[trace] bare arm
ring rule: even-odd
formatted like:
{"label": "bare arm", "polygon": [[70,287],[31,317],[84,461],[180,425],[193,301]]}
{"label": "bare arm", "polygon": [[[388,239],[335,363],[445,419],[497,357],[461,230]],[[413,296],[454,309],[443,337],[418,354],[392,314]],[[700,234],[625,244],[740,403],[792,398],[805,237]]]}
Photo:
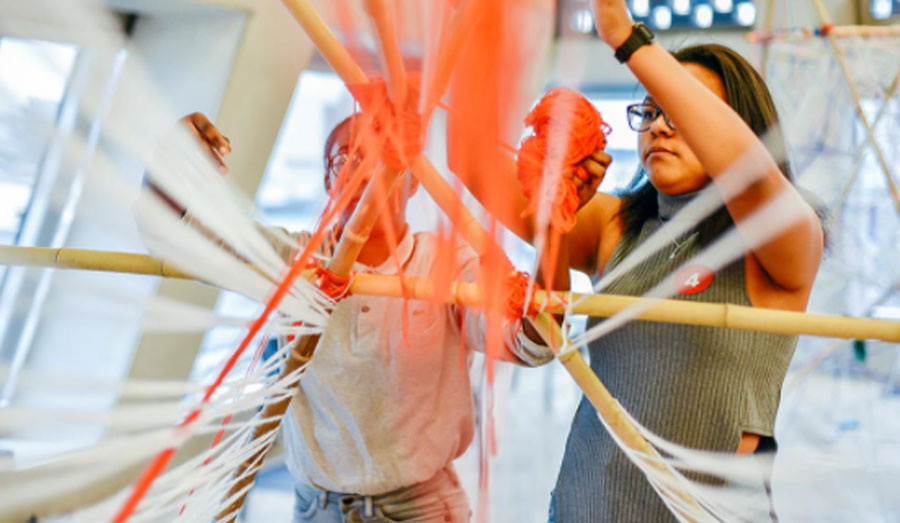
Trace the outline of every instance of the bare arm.
{"label": "bare arm", "polygon": [[[536,281],[544,288],[550,290],[562,290],[566,291],[570,290],[569,257],[568,235],[561,235],[554,231],[552,227],[549,227],[546,235],[548,243],[559,242],[559,255],[556,260],[550,258],[550,249],[544,249],[536,275]],[[532,341],[543,344],[544,340],[530,322],[523,319],[522,323],[524,332]],[[562,324],[563,316],[555,315],[558,324]]]}

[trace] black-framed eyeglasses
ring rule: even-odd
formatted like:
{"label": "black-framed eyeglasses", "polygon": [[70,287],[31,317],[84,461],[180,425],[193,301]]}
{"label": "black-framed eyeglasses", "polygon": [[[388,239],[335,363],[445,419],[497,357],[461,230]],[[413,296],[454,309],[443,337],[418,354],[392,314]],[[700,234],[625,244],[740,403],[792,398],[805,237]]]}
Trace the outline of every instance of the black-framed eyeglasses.
{"label": "black-framed eyeglasses", "polygon": [[667,114],[661,108],[654,104],[643,102],[645,103],[638,103],[627,106],[627,116],[629,127],[636,132],[645,132],[649,130],[653,122],[662,114],[666,123],[670,129],[675,130],[676,128],[672,123]]}

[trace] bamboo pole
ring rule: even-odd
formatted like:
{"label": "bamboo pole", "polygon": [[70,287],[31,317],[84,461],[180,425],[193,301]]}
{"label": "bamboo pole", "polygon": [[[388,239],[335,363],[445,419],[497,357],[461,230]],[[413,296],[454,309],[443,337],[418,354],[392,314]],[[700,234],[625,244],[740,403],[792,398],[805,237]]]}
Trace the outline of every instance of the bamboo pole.
{"label": "bamboo pole", "polygon": [[364,7],[372,20],[378,34],[377,43],[380,58],[383,67],[387,74],[386,78],[388,91],[392,102],[400,108],[405,103],[407,95],[407,75],[400,49],[396,28],[388,6],[385,0],[364,0]]}
{"label": "bamboo pole", "polygon": [[[602,294],[583,295],[579,293],[555,292],[549,301],[547,291],[536,291],[535,296],[536,306],[554,314],[565,313],[567,303],[575,303],[570,312],[598,317],[610,317],[633,305],[650,305],[634,319],[640,320],[730,328],[785,334],[851,339],[870,339],[900,344],[900,322],[895,321],[816,314],[738,305]],[[0,246],[0,264],[127,273],[189,279],[203,279],[185,273],[164,262],[146,255],[93,250]],[[483,305],[483,291],[478,284],[459,282],[452,284],[449,292],[439,292],[432,280],[370,274],[357,274],[351,283],[350,292],[354,294],[403,298],[404,287],[410,299],[430,300],[443,299],[448,302],[477,307]]]}
{"label": "bamboo pole", "polygon": [[[770,53],[771,40],[767,38],[762,40],[762,46],[763,44],[760,70],[760,74],[764,80],[768,80],[767,70]],[[771,34],[773,28],[774,20],[775,0],[767,0],[764,30],[766,34]]]}
{"label": "bamboo pole", "polygon": [[[578,350],[562,351],[572,345],[565,339],[560,327],[549,313],[544,312],[538,315],[531,322],[588,399],[615,435],[632,450],[652,458],[648,463],[655,469],[672,480],[673,489],[684,505],[692,508],[695,513],[705,514],[706,512],[689,493],[677,487],[680,483],[671,470],[666,466],[658,452],[641,434],[627,416],[620,405],[601,381]],[[694,521],[690,514],[679,511],[683,517],[689,521]]]}
{"label": "bamboo pole", "polygon": [[[851,177],[845,186],[841,193],[825,228],[826,230],[830,230],[837,221],[843,211],[844,205],[852,187],[860,174],[864,153],[866,149],[866,143],[858,147],[856,154]],[[884,102],[875,117],[872,123],[873,129],[877,129],[878,125],[890,106],[890,102],[897,90],[900,79],[900,72],[897,73],[886,92]]]}
{"label": "bamboo pole", "polygon": [[283,0],[284,4],[299,23],[313,43],[338,75],[347,85],[364,84],[369,82],[368,78],[349,53],[340,43],[333,33],[322,20],[308,0]]}
{"label": "bamboo pole", "polygon": [[[454,224],[480,257],[491,251],[502,251],[483,229],[475,218],[461,205],[456,194],[426,157],[420,155],[412,164],[412,173],[450,219],[460,215],[459,222]],[[307,0],[283,0],[312,40],[321,54],[346,84],[367,84],[368,79]],[[450,48],[447,52],[448,56],[447,63],[448,68],[459,49]],[[473,20],[475,15],[473,11],[465,11],[465,16],[462,20]],[[463,6],[474,11],[475,6]],[[447,73],[445,82],[450,79]]]}
{"label": "bamboo pole", "polygon": [[[852,97],[857,114],[866,132],[867,137],[875,152],[879,164],[885,176],[886,181],[898,212],[900,214],[900,196],[884,154],[876,139],[873,128],[870,124],[862,108],[860,96],[857,90],[844,54],[838,43],[837,38],[830,30],[826,36],[832,48],[845,81]],[[827,12],[821,0],[812,0],[824,27],[830,27],[831,23]]]}
{"label": "bamboo pole", "polygon": [[[878,26],[847,25],[831,27],[830,34],[839,39],[850,38],[887,38],[900,37],[900,26]],[[820,34],[808,29],[792,29],[790,30],[781,30],[768,32],[762,31],[747,33],[746,39],[754,43],[764,40],[789,40],[800,41],[820,37]]]}

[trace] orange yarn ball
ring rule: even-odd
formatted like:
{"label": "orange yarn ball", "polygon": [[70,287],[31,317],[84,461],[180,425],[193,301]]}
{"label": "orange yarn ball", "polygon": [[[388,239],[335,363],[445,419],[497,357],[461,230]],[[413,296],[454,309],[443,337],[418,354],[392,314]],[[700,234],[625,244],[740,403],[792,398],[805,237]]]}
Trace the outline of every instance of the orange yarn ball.
{"label": "orange yarn ball", "polygon": [[523,140],[517,160],[518,178],[530,203],[523,216],[535,214],[545,194],[552,193],[550,223],[559,232],[566,233],[574,227],[579,203],[578,190],[569,172],[586,181],[589,175],[584,167],[579,164],[596,150],[606,148],[606,137],[612,130],[597,110],[582,94],[566,88],[558,87],[548,91],[526,117],[525,124],[532,128],[532,134]]}

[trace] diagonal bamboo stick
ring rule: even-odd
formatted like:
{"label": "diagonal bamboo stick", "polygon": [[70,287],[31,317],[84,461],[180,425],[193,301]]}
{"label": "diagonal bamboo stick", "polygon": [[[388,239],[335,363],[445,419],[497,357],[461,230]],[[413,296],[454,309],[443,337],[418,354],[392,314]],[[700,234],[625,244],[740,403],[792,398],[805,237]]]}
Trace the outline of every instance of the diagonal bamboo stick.
{"label": "diagonal bamboo stick", "polygon": [[[843,211],[847,199],[852,188],[860,174],[863,160],[863,156],[867,148],[867,144],[862,144],[857,148],[851,177],[844,187],[833,210],[826,226],[824,230],[831,230]],[[891,100],[896,93],[900,79],[900,73],[898,71],[886,92],[884,98],[884,102],[872,122],[873,130],[877,129],[878,125],[890,106]]]}
{"label": "diagonal bamboo stick", "polygon": [[424,104],[425,110],[430,112],[435,105],[440,101],[449,84],[453,69],[462,50],[465,41],[472,27],[476,25],[483,10],[483,6],[479,5],[479,0],[464,0],[463,4],[458,9],[447,31],[447,36],[437,53],[433,79],[426,96]]}
{"label": "diagonal bamboo stick", "polygon": [[388,90],[391,100],[396,106],[401,107],[406,102],[407,92],[407,76],[393,19],[390,15],[390,10],[385,0],[364,0],[364,6],[375,26],[378,36],[377,40],[380,59],[384,69],[387,73],[386,77]]}
{"label": "diagonal bamboo stick", "polygon": [[[366,84],[368,79],[307,0],[282,0],[307,33],[321,54],[346,84]],[[421,155],[413,162],[412,171],[414,175],[448,217],[456,216],[462,207],[455,192],[426,158]],[[499,249],[471,214],[467,213],[461,219],[459,231],[480,257],[489,251]],[[443,67],[449,68],[459,49],[455,48],[449,48]],[[435,96],[445,88],[450,76],[448,71],[442,78],[443,85],[435,85]],[[466,5],[465,20],[473,20],[476,15],[473,5]],[[462,43],[454,41],[456,47]]]}
{"label": "diagonal bamboo stick", "polygon": [[[852,97],[857,114],[866,132],[867,138],[875,151],[877,160],[883,172],[892,197],[899,214],[900,212],[900,193],[894,181],[891,171],[881,148],[876,139],[873,128],[863,110],[861,104],[861,99],[851,74],[844,54],[834,33],[829,31],[826,36],[832,48],[843,77]],[[812,0],[824,27],[832,26],[827,12],[821,0]]]}
{"label": "diagonal bamboo stick", "polygon": [[[611,431],[632,450],[647,457],[656,458],[649,461],[650,465],[659,473],[669,477],[673,485],[679,485],[681,480],[666,466],[658,452],[647,441],[630,420],[618,403],[598,377],[578,350],[565,350],[573,347],[565,337],[555,319],[549,313],[542,313],[532,320],[532,324],[597,411],[601,418],[606,421]],[[706,510],[702,508],[690,494],[677,487],[673,487],[675,494],[684,506],[691,508],[691,514],[682,509],[676,509],[686,521],[696,521],[693,516],[707,514]]]}
{"label": "diagonal bamboo stick", "polygon": [[[649,308],[638,315],[637,320],[675,323],[750,330],[774,333],[850,339],[869,339],[895,343],[900,342],[900,322],[876,319],[814,314],[737,305],[603,294],[586,295],[578,293],[555,292],[549,300],[546,291],[535,292],[535,306],[549,313],[560,314],[566,311],[566,303],[574,303],[571,312],[599,317],[610,317],[635,304],[650,304]],[[165,262],[147,255],[93,250],[0,246],[0,264],[125,273],[202,280],[177,269]],[[483,305],[483,291],[478,284],[459,282],[452,284],[449,292],[439,292],[432,280],[420,278],[407,278],[370,274],[357,274],[351,283],[350,292],[354,294],[403,298],[404,288],[409,299],[430,300],[442,299],[448,302],[477,307]]]}

